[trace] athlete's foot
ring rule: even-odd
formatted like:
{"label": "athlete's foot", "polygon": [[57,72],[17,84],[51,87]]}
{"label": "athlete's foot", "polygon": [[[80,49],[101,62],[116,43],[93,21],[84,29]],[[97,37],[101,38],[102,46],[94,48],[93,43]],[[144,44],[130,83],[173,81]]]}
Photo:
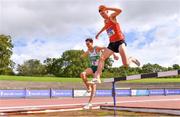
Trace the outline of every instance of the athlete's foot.
{"label": "athlete's foot", "polygon": [[129,57],[129,61],[130,60],[134,63],[139,67],[140,66],[140,62],[136,59],[131,57]]}
{"label": "athlete's foot", "polygon": [[101,82],[100,78],[94,78],[88,83],[91,84],[100,84]]}
{"label": "athlete's foot", "polygon": [[92,108],[92,104],[91,103],[87,103],[83,108],[84,109],[91,109]]}
{"label": "athlete's foot", "polygon": [[137,60],[133,61],[138,67],[140,66],[140,62],[136,59]]}

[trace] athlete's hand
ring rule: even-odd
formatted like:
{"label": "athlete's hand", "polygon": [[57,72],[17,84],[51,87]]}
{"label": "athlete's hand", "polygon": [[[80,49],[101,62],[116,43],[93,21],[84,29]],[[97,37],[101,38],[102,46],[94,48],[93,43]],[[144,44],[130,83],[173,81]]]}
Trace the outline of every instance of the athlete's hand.
{"label": "athlete's hand", "polygon": [[114,55],[114,60],[118,60],[120,58],[118,56]]}
{"label": "athlete's hand", "polygon": [[99,35],[98,33],[95,38],[98,39]]}

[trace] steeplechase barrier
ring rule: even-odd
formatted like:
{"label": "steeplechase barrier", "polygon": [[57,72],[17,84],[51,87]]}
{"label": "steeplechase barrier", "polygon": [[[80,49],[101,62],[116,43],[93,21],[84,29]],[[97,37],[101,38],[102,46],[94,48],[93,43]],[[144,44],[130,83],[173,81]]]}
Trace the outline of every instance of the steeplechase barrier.
{"label": "steeplechase barrier", "polygon": [[[154,78],[167,77],[180,75],[180,70],[172,70],[172,71],[156,72],[157,73],[142,74],[132,75],[123,77],[119,77],[111,78],[104,80],[104,83],[112,83],[112,92],[114,107],[114,115],[116,115],[116,95],[117,97],[116,93],[117,95],[116,87],[115,83],[119,81],[134,80],[141,79],[150,78]],[[143,92],[148,95],[149,94],[148,91],[144,91],[146,90],[142,91]],[[177,91],[172,91],[175,92]],[[164,92],[166,92],[165,90]]]}

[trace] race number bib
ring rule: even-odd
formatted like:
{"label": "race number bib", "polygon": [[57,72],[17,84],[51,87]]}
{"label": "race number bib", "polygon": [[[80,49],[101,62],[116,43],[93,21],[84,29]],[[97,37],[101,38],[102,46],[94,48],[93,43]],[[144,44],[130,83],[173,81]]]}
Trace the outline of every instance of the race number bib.
{"label": "race number bib", "polygon": [[98,66],[98,61],[92,61],[92,65],[94,66]]}
{"label": "race number bib", "polygon": [[109,28],[107,31],[108,36],[110,37],[116,33],[114,31],[113,28]]}

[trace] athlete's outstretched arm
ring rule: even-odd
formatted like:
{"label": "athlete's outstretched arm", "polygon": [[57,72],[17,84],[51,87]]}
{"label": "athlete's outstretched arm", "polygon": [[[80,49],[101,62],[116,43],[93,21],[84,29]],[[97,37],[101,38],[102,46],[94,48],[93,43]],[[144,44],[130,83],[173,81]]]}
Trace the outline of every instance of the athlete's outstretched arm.
{"label": "athlete's outstretched arm", "polygon": [[105,30],[106,30],[106,29],[105,25],[98,33],[95,38],[98,39],[99,35]]}
{"label": "athlete's outstretched arm", "polygon": [[81,56],[81,58],[83,58],[87,56],[88,55],[88,51],[84,52]]}

